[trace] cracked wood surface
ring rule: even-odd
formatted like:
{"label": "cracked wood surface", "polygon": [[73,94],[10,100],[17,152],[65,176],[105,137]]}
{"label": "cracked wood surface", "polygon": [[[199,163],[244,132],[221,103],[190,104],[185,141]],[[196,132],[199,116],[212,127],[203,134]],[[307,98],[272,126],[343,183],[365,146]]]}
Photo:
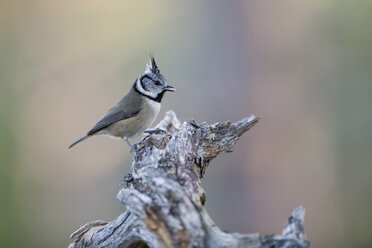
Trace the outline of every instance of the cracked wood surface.
{"label": "cracked wood surface", "polygon": [[144,138],[136,147],[141,153],[139,161],[132,163],[131,171],[124,181],[124,187],[118,192],[117,197],[128,209],[112,222],[94,221],[85,225],[71,235],[73,242],[69,247],[150,247],[154,248],[167,247],[262,247],[309,247],[310,243],[306,238],[303,229],[305,209],[301,206],[295,209],[287,222],[281,235],[270,235],[227,233],[217,227],[204,208],[206,197],[200,181],[204,174],[211,160],[222,153],[231,152],[239,137],[257,123],[259,119],[252,115],[234,123],[228,122],[218,123],[210,125],[205,123],[199,125],[194,122],[187,122],[181,123],[174,112],[168,111],[163,120],[155,127],[167,131],[152,134]]}

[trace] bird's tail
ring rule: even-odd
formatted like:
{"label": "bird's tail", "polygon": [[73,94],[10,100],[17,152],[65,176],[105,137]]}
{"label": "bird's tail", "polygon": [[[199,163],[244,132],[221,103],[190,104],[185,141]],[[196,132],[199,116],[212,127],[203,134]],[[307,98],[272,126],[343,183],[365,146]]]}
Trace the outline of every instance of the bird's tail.
{"label": "bird's tail", "polygon": [[91,136],[86,135],[85,136],[76,141],[70,145],[68,149],[72,148],[74,146],[84,140],[90,137]]}

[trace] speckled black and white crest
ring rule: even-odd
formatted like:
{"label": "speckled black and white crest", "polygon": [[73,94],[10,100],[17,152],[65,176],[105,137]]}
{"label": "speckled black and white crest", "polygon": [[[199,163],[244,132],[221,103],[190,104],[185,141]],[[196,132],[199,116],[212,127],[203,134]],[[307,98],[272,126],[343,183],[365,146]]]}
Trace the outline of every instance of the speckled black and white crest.
{"label": "speckled black and white crest", "polygon": [[150,64],[149,66],[148,64],[146,69],[152,70],[150,71],[155,74],[155,75],[163,80],[165,80],[164,76],[162,75],[160,71],[152,54],[150,54]]}

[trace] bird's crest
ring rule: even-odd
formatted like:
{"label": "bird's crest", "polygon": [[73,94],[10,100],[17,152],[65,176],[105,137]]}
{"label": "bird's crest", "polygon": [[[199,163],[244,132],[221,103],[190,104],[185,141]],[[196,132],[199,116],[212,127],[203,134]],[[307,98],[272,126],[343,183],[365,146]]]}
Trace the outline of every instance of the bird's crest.
{"label": "bird's crest", "polygon": [[161,75],[160,71],[156,64],[155,60],[152,54],[150,54],[150,64],[147,64],[146,66],[146,70],[149,70],[158,75]]}

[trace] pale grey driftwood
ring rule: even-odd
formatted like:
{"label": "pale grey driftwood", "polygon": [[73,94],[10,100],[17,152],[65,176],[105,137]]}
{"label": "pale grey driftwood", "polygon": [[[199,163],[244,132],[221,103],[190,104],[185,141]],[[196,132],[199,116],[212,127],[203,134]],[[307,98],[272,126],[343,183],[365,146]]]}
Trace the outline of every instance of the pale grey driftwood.
{"label": "pale grey driftwood", "polygon": [[285,226],[281,235],[270,235],[227,233],[216,226],[204,208],[206,197],[200,181],[212,159],[221,153],[233,151],[233,147],[240,136],[258,122],[258,118],[252,115],[235,123],[228,122],[218,123],[211,125],[204,123],[198,125],[193,122],[185,122],[181,124],[174,112],[169,111],[156,128],[167,131],[149,135],[135,147],[142,152],[138,162],[133,162],[130,174],[125,179],[124,186],[116,196],[128,209],[112,222],[96,221],[87,224],[71,235],[73,242],[69,247],[150,247],[154,248],[167,247],[208,247],[212,248],[257,247],[309,247],[303,228],[305,209],[301,206],[295,209]]}

